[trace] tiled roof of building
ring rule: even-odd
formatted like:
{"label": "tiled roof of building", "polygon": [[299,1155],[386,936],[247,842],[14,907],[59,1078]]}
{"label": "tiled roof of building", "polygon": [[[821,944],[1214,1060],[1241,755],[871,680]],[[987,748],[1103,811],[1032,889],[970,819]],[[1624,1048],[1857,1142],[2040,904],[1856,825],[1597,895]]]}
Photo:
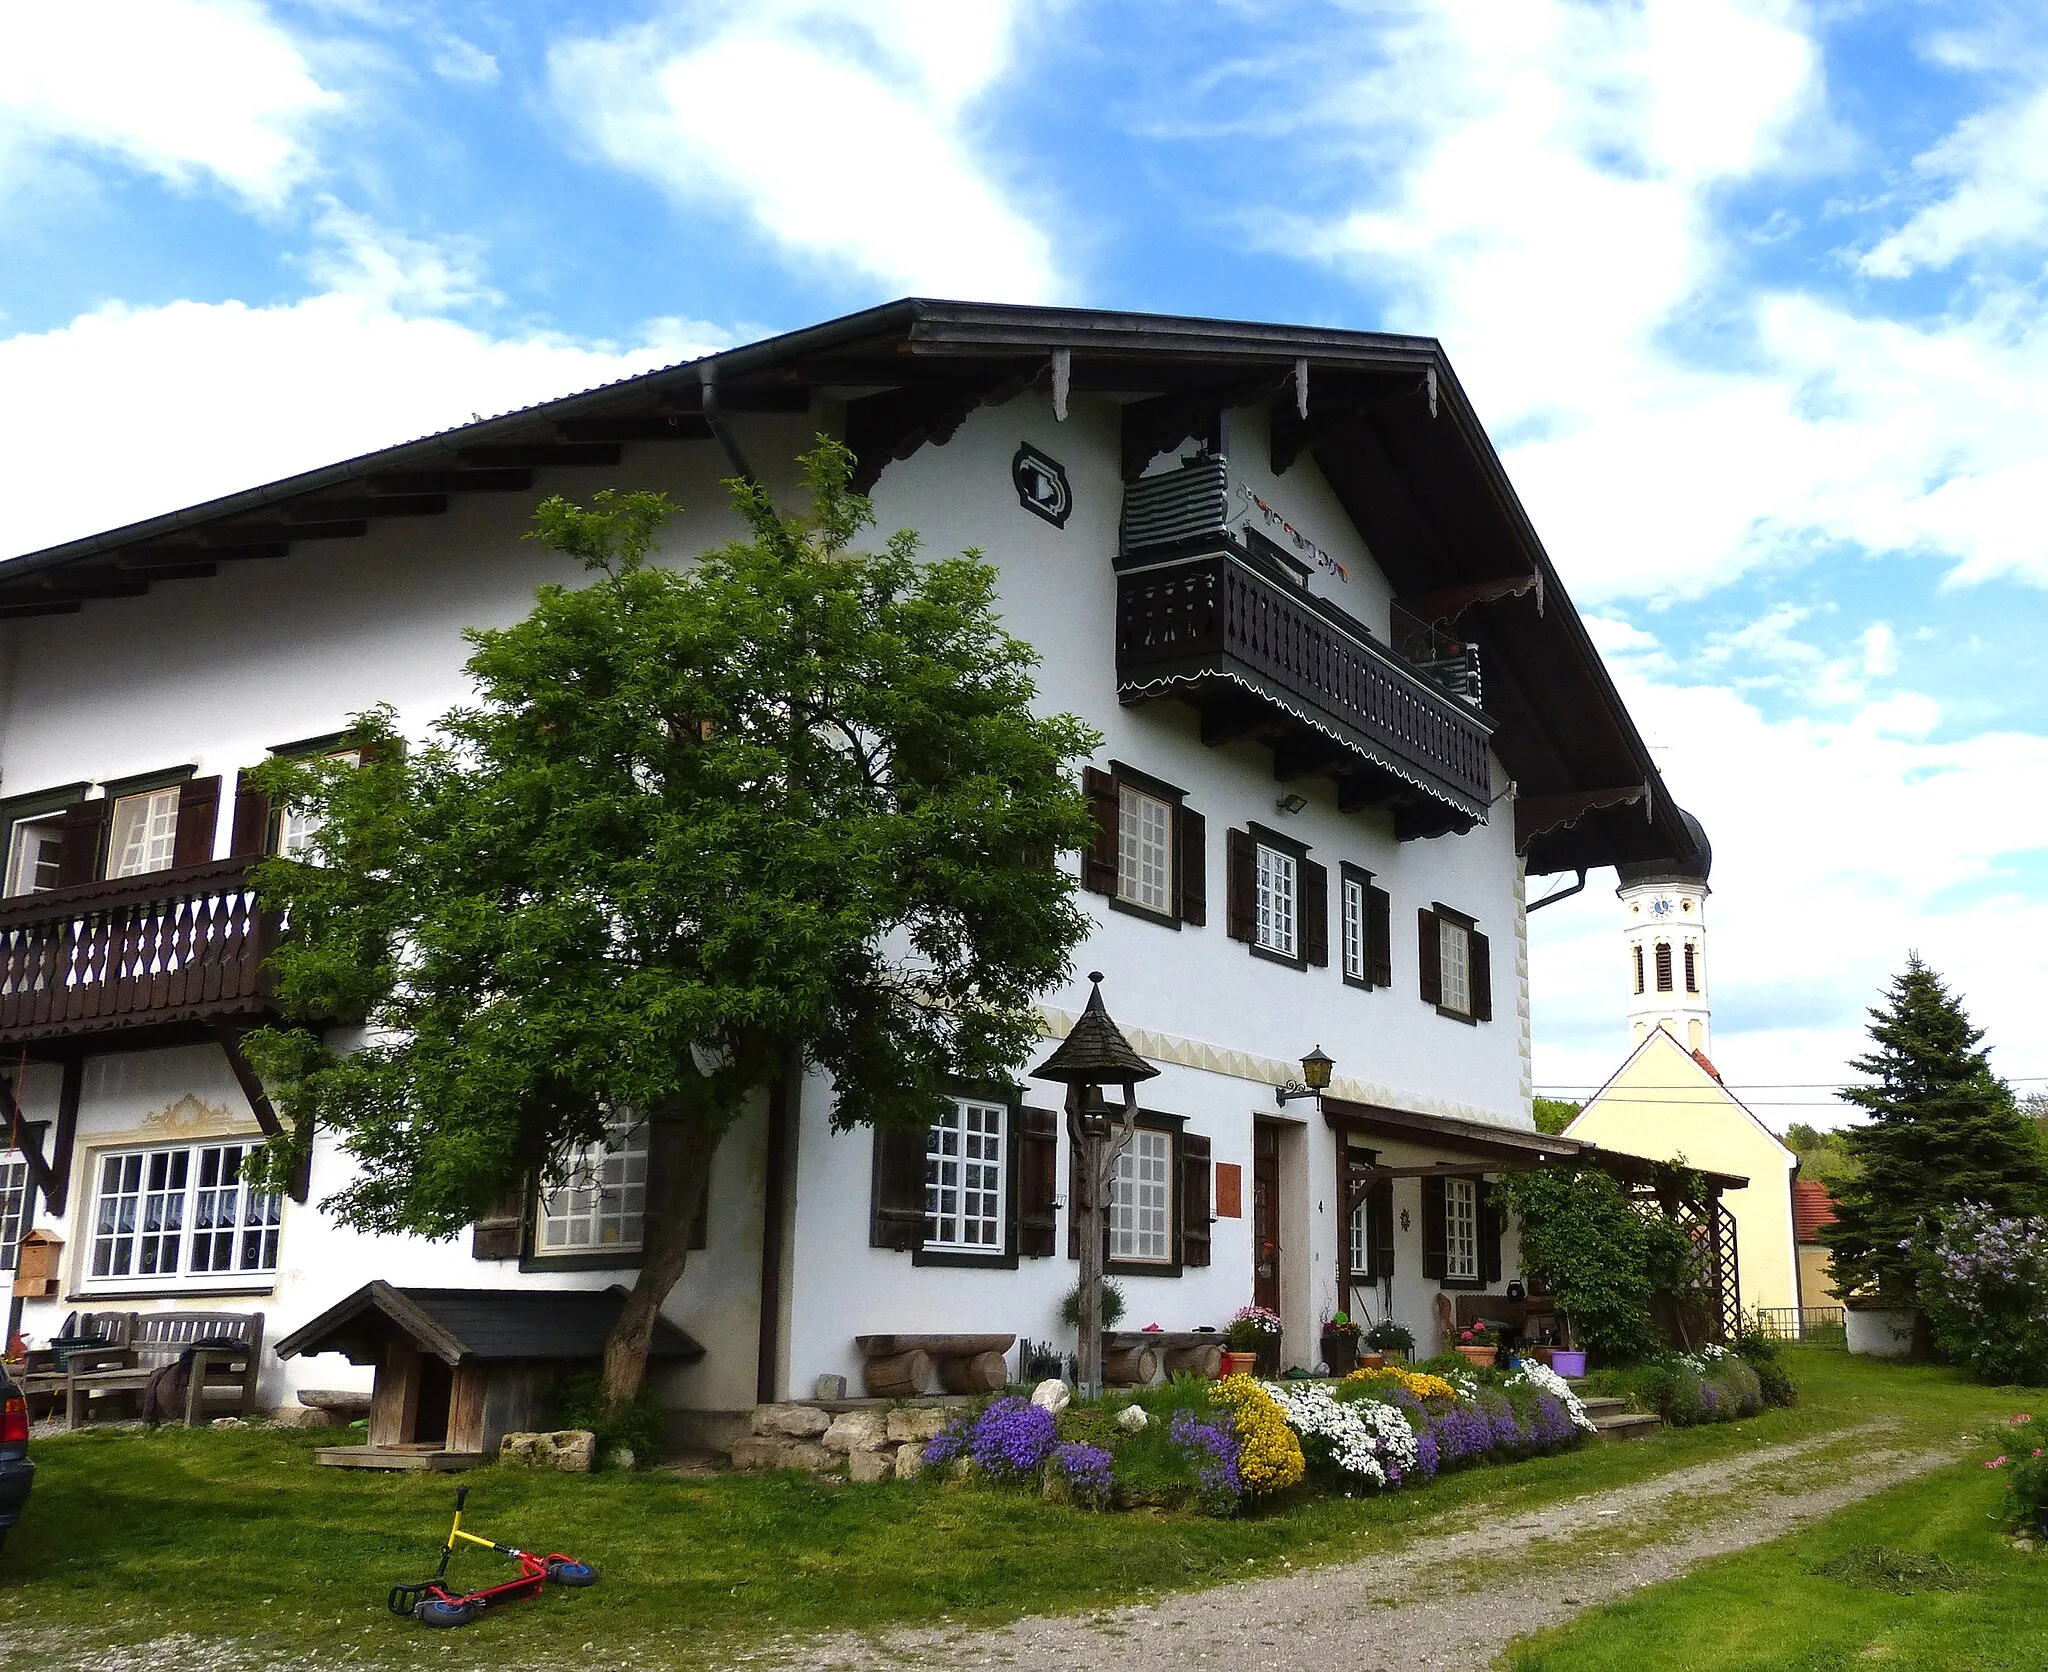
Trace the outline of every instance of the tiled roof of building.
{"label": "tiled roof of building", "polygon": [[1818,1229],[1835,1221],[1835,1203],[1826,1187],[1817,1180],[1795,1179],[1793,1183],[1793,1205],[1796,1241],[1802,1243],[1818,1242]]}

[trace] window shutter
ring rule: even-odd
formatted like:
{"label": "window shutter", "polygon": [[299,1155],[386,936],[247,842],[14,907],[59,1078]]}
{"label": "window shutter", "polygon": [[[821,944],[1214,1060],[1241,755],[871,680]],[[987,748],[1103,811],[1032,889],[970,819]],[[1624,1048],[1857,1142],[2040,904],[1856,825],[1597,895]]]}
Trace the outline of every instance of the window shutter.
{"label": "window shutter", "polygon": [[1083,771],[1083,785],[1095,827],[1093,842],[1082,854],[1082,885],[1089,891],[1115,897],[1119,881],[1119,849],[1120,809],[1117,783],[1113,775],[1091,767]]}
{"label": "window shutter", "polygon": [[[1418,911],[1418,968],[1420,996],[1423,1002],[1438,1005],[1442,1004],[1441,958],[1441,938],[1439,921],[1435,913],[1426,907]],[[1439,1211],[1441,1211],[1441,1192],[1439,1188]]]}
{"label": "window shutter", "polygon": [[1698,985],[1696,944],[1688,940],[1684,946],[1685,991],[1689,994],[1697,994],[1700,990]]}
{"label": "window shutter", "polygon": [[112,800],[101,798],[74,804],[62,813],[60,870],[57,883],[61,887],[92,882],[99,878],[112,812]]}
{"label": "window shutter", "polygon": [[1445,1181],[1441,1176],[1426,1176],[1421,1181],[1422,1273],[1425,1278],[1440,1281],[1445,1277],[1447,1264]]}
{"label": "window shutter", "polygon": [[1368,1234],[1370,1241],[1371,1274],[1375,1279],[1384,1281],[1391,1278],[1395,1271],[1393,1184],[1392,1179],[1382,1179],[1373,1185],[1368,1198]]}
{"label": "window shutter", "polygon": [[1390,896],[1388,891],[1369,884],[1366,891],[1366,981],[1368,988],[1392,987]]}
{"label": "window shutter", "polygon": [[245,769],[237,773],[231,840],[231,856],[241,858],[261,857],[270,849],[271,809],[269,796],[253,784],[249,770]]}
{"label": "window shutter", "polygon": [[1490,1021],[1493,1015],[1490,960],[1490,941],[1475,929],[1468,931],[1469,963],[1468,981],[1470,990],[1471,1014],[1476,1022]]}
{"label": "window shutter", "polygon": [[1182,1132],[1179,1137],[1180,1169],[1181,1264],[1185,1267],[1208,1267],[1211,1262],[1211,1140],[1205,1136]]}
{"label": "window shutter", "polygon": [[1048,1258],[1056,1252],[1058,1119],[1052,1110],[1024,1107],[1019,1112],[1018,1172],[1015,1195],[1018,1206],[1018,1251],[1023,1258]]}
{"label": "window shutter", "polygon": [[1233,939],[1250,943],[1256,936],[1256,845],[1249,832],[1233,828],[1227,832],[1226,854],[1227,886],[1227,934]]}
{"label": "window shutter", "polygon": [[1640,995],[1645,992],[1645,974],[1643,950],[1641,945],[1637,944],[1632,948],[1633,988],[1635,994]]}
{"label": "window shutter", "polygon": [[1329,930],[1328,875],[1325,867],[1305,859],[1300,862],[1300,932],[1305,961],[1310,967],[1325,967],[1329,961]]}
{"label": "window shutter", "polygon": [[1206,925],[1206,822],[1203,816],[1183,805],[1177,810],[1176,845],[1177,886],[1180,918],[1185,923],[1197,926]]}
{"label": "window shutter", "polygon": [[527,1195],[527,1182],[522,1180],[506,1189],[490,1212],[479,1218],[472,1227],[472,1258],[481,1261],[517,1259],[523,1251]]}
{"label": "window shutter", "polygon": [[926,1155],[928,1127],[878,1126],[873,1129],[873,1158],[871,1188],[871,1246],[909,1252],[922,1246],[926,1233]]}
{"label": "window shutter", "polygon": [[1655,945],[1655,964],[1656,990],[1661,993],[1673,991],[1673,974],[1671,948],[1669,943],[1661,941]]}
{"label": "window shutter", "polygon": [[174,838],[173,865],[179,867],[207,864],[213,859],[222,779],[217,776],[189,779],[180,787],[177,820]]}
{"label": "window shutter", "polygon": [[1503,1270],[1502,1253],[1503,1216],[1496,1193],[1486,1180],[1475,1181],[1481,1275],[1486,1284],[1498,1283]]}

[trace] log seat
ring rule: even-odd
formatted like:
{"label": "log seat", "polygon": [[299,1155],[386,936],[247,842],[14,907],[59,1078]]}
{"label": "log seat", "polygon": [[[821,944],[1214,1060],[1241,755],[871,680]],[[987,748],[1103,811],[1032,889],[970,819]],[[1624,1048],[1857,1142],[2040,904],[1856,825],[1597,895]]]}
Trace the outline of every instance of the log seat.
{"label": "log seat", "polygon": [[1014,1334],[888,1334],[856,1336],[855,1340],[863,1355],[863,1388],[870,1397],[903,1398],[938,1392],[965,1394],[1000,1390],[1008,1380],[1006,1354],[1016,1341]]}

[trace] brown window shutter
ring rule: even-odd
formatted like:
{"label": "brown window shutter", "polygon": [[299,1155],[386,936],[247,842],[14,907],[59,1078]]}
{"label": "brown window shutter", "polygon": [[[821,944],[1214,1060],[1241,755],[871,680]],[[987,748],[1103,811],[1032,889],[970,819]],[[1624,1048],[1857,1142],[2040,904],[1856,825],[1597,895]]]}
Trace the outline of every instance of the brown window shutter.
{"label": "brown window shutter", "polygon": [[1208,1267],[1211,1262],[1211,1139],[1184,1131],[1179,1137],[1180,1167],[1181,1264],[1185,1267]]}
{"label": "brown window shutter", "polygon": [[1329,923],[1328,874],[1325,867],[1305,859],[1300,862],[1299,926],[1305,961],[1310,967],[1326,967],[1329,961]]}
{"label": "brown window shutter", "polygon": [[1052,1110],[1024,1107],[1018,1113],[1018,1167],[1015,1197],[1018,1204],[1018,1252],[1024,1258],[1048,1258],[1056,1253],[1058,1118]]}
{"label": "brown window shutter", "polygon": [[1661,993],[1673,991],[1673,969],[1670,943],[1659,941],[1655,947],[1655,964],[1656,990]]}
{"label": "brown window shutter", "polygon": [[1256,936],[1256,843],[1247,830],[1230,829],[1226,841],[1227,933],[1233,939],[1250,943]]}
{"label": "brown window shutter", "polygon": [[63,887],[92,882],[100,877],[111,819],[112,803],[107,797],[73,804],[62,813],[61,850],[58,886]]}
{"label": "brown window shutter", "polygon": [[506,1260],[519,1258],[523,1251],[528,1190],[523,1180],[507,1188],[491,1211],[477,1220],[472,1227],[472,1258],[478,1260]]}
{"label": "brown window shutter", "polygon": [[1484,1179],[1475,1181],[1475,1190],[1482,1280],[1489,1285],[1500,1281],[1503,1269],[1502,1252],[1503,1216],[1496,1192]]}
{"label": "brown window shutter", "polygon": [[871,1183],[871,1246],[909,1252],[922,1246],[927,1232],[926,1154],[929,1128],[879,1125],[873,1129],[873,1159]]}
{"label": "brown window shutter", "polygon": [[1447,1239],[1445,1193],[1445,1179],[1437,1176],[1426,1176],[1421,1181],[1422,1274],[1426,1279],[1441,1280],[1445,1277],[1447,1264]]}
{"label": "brown window shutter", "polygon": [[1383,988],[1392,986],[1390,894],[1377,886],[1368,885],[1366,892],[1366,982],[1368,987]]}
{"label": "brown window shutter", "polygon": [[1684,959],[1685,989],[1688,994],[1699,994],[1696,944],[1688,940],[1684,947]]}
{"label": "brown window shutter", "polygon": [[1475,929],[1468,932],[1468,983],[1470,991],[1471,1013],[1475,1021],[1483,1022],[1490,1021],[1493,1013],[1491,984],[1490,941]]}
{"label": "brown window shutter", "polygon": [[[1440,924],[1436,914],[1428,908],[1420,908],[1418,914],[1418,969],[1420,998],[1426,1003],[1441,1005],[1442,1000]],[[1441,1202],[1441,1193],[1439,1189],[1439,1206]]]}
{"label": "brown window shutter", "polygon": [[181,867],[205,864],[213,860],[222,780],[217,776],[190,779],[180,786],[177,822],[174,839],[173,866]]}
{"label": "brown window shutter", "polygon": [[1089,891],[1114,897],[1118,890],[1120,810],[1117,782],[1113,775],[1091,767],[1083,771],[1083,783],[1095,829],[1092,845],[1082,853],[1082,885]]}
{"label": "brown window shutter", "polygon": [[231,840],[231,856],[241,858],[259,857],[269,852],[271,844],[271,799],[252,782],[250,772],[245,769],[237,773]]}
{"label": "brown window shutter", "polygon": [[1642,945],[1638,944],[1632,948],[1633,980],[1633,990],[1636,995],[1643,995],[1645,988],[1645,969]]}
{"label": "brown window shutter", "polygon": [[1373,1185],[1368,1198],[1368,1233],[1370,1244],[1371,1274],[1374,1279],[1383,1281],[1392,1277],[1395,1271],[1393,1184],[1392,1179],[1382,1179]]}
{"label": "brown window shutter", "polygon": [[1204,816],[1182,805],[1177,811],[1176,848],[1177,885],[1180,917],[1184,923],[1197,926],[1206,925],[1206,822]]}

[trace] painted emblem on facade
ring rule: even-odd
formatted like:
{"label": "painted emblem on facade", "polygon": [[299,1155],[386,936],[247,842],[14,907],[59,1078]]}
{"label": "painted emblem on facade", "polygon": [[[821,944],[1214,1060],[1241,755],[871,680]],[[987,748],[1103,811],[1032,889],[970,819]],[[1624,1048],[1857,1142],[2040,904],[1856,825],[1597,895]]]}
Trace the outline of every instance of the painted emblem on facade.
{"label": "painted emblem on facade", "polygon": [[1024,442],[1012,458],[1012,478],[1018,492],[1020,504],[1056,527],[1064,528],[1072,509],[1071,489],[1063,464]]}

